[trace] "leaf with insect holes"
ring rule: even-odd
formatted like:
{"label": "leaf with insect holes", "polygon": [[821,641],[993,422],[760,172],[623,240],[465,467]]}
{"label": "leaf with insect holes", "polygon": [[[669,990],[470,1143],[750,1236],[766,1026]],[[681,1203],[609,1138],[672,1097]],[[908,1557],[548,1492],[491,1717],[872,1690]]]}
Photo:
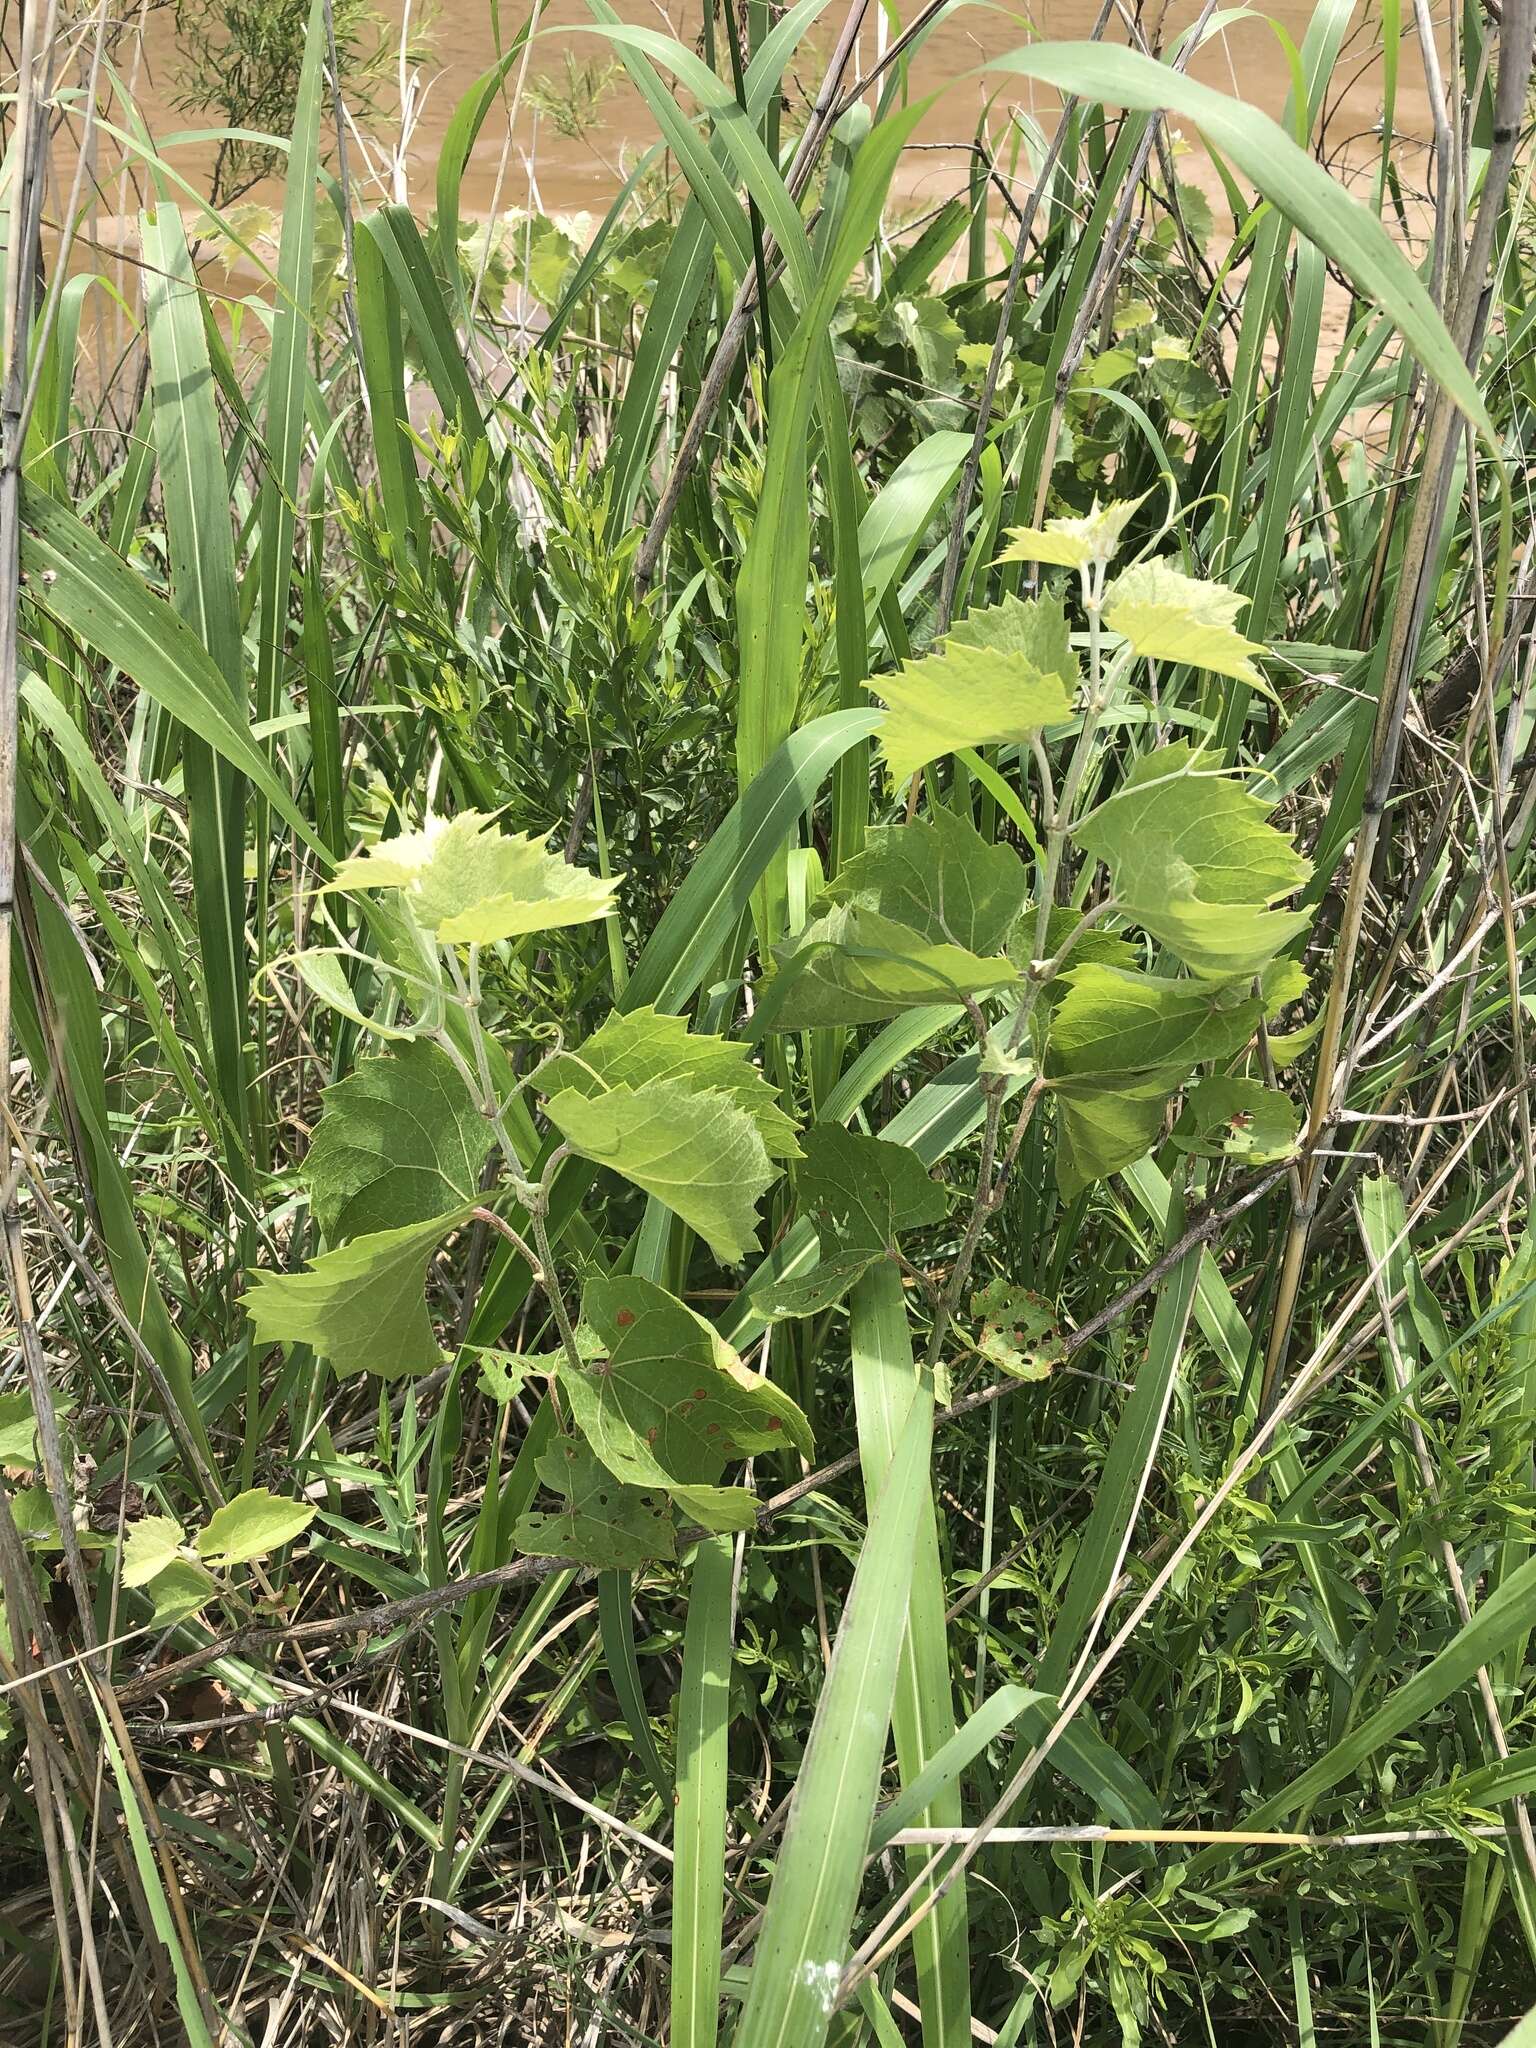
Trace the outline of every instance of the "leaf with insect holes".
{"label": "leaf with insect holes", "polygon": [[1008,529],[1009,544],[998,559],[1002,563],[1022,561],[1079,569],[1094,563],[1106,563],[1114,558],[1126,528],[1148,493],[1131,501],[1115,501],[1101,507],[1096,496],[1088,515],[1047,519],[1044,529],[1021,527]]}
{"label": "leaf with insect holes", "polygon": [[387,1379],[433,1370],[442,1360],[424,1298],[426,1270],[436,1245],[469,1214],[468,1206],[397,1229],[367,1234],[314,1260],[301,1274],[257,1273],[243,1300],[259,1342],[306,1343],[329,1361],[337,1375],[363,1370]]}
{"label": "leaf with insect holes", "polygon": [[1170,979],[1086,961],[1059,977],[1066,991],[1050,1018],[1047,1073],[1080,1077],[1140,1070],[1178,1068],[1185,1074],[1202,1062],[1230,1058],[1252,1038],[1264,1006],[1235,988],[1188,979]]}
{"label": "leaf with insect holes", "polygon": [[1029,739],[1045,727],[1068,719],[1071,709],[1067,683],[1058,673],[1042,671],[1028,656],[1011,650],[970,646],[952,641],[945,651],[905,663],[897,674],[875,678],[866,686],[882,698],[888,708],[876,736],[891,779],[898,786],[931,761],[962,748]]}
{"label": "leaf with insect holes", "polygon": [[1249,599],[1221,584],[1192,578],[1165,561],[1150,561],[1127,568],[1106,590],[1101,608],[1105,623],[1128,642],[1136,656],[1191,666],[1258,685],[1263,680],[1249,657],[1264,650],[1262,644],[1249,642],[1234,628],[1237,615]]}
{"label": "leaf with insect holes", "polygon": [[1019,973],[1005,957],[982,958],[961,947],[927,941],[909,927],[852,905],[836,905],[775,951],[775,975],[764,991],[762,1021],[765,1029],[794,1030],[880,1021],[911,1008],[956,1001],[1016,982]]}
{"label": "leaf with insect holes", "polygon": [[637,1088],[619,1087],[590,1099],[569,1087],[549,1100],[547,1114],[575,1153],[616,1171],[669,1208],[695,1230],[722,1263],[736,1263],[757,1246],[755,1204],[781,1172],[771,1161],[756,1124],[731,1093],[718,1089],[697,1090],[683,1081],[657,1080]]}
{"label": "leaf with insect holes", "polygon": [[846,904],[905,926],[930,943],[953,945],[980,957],[1002,953],[1024,907],[1029,883],[1022,863],[1011,847],[985,841],[968,818],[942,807],[905,825],[870,829],[860,850],[845,864],[826,893],[825,902]]}
{"label": "leaf with insect holes", "polygon": [[217,1582],[203,1566],[190,1559],[177,1558],[165,1566],[148,1584],[146,1589],[153,1604],[151,1626],[158,1628],[169,1627],[197,1612],[217,1595]]}
{"label": "leaf with insect holes", "polygon": [[534,1355],[521,1354],[493,1347],[465,1347],[475,1351],[480,1361],[480,1388],[490,1398],[500,1403],[510,1401],[518,1396],[529,1377],[550,1377],[559,1362],[556,1354]]}
{"label": "leaf with insect holes", "polygon": [[124,1587],[132,1588],[146,1585],[177,1558],[186,1539],[182,1526],[171,1517],[149,1516],[127,1526],[123,1540],[121,1582]]}
{"label": "leaf with insect holes", "polygon": [[1074,836],[1089,854],[1107,863],[1120,909],[1173,951],[1203,980],[1229,980],[1255,974],[1308,925],[1310,912],[1283,912],[1270,907],[1305,883],[1311,866],[1267,819],[1266,805],[1223,775],[1199,768],[1200,757],[1186,741],[1154,750],[1135,764],[1121,789],[1074,828]]}
{"label": "leaf with insect holes", "polygon": [[1190,1091],[1171,1135],[1174,1144],[1187,1153],[1208,1157],[1234,1157],[1254,1166],[1288,1158],[1295,1150],[1299,1129],[1299,1113],[1288,1097],[1256,1080],[1215,1075],[1199,1082]]}
{"label": "leaf with insect holes", "polygon": [[559,1383],[573,1417],[596,1455],[616,1478],[635,1487],[662,1487],[707,1527],[725,1529],[749,1526],[752,1511],[739,1490],[717,1485],[729,1460],[791,1444],[809,1456],[814,1447],[809,1425],[799,1407],[767,1379],[750,1371],[711,1326],[653,1281],[630,1275],[589,1281],[583,1295],[583,1318],[607,1354],[578,1369],[567,1360],[559,1368]]}
{"label": "leaf with insect holes", "polygon": [[1026,1381],[1044,1380],[1065,1353],[1052,1305],[1041,1295],[998,1276],[972,1295],[971,1312],[983,1322],[977,1345],[978,1352],[1011,1377]]}
{"label": "leaf with insect holes", "polygon": [[228,1569],[264,1556],[294,1540],[311,1524],[318,1510],[313,1505],[276,1496],[265,1486],[242,1491],[215,1511],[193,1542],[202,1562],[216,1569]]}
{"label": "leaf with insect holes", "polygon": [[618,1481],[580,1438],[561,1437],[537,1458],[535,1468],[544,1486],[564,1503],[555,1510],[526,1509],[515,1521],[511,1534],[513,1547],[524,1554],[564,1558],[609,1570],[631,1570],[650,1560],[671,1558],[675,1552],[675,1531],[665,1493],[628,1486]]}
{"label": "leaf with insect holes", "polygon": [[614,914],[616,889],[623,876],[603,879],[552,854],[535,834],[501,834],[490,815],[468,810],[451,819],[429,815],[422,830],[377,843],[361,856],[341,862],[330,887],[351,890],[378,888],[400,891],[421,925],[444,943],[485,943],[604,918]]}
{"label": "leaf with insect holes", "polygon": [[697,1090],[717,1090],[729,1095],[754,1124],[769,1158],[792,1159],[800,1156],[795,1124],[779,1104],[777,1092],[752,1062],[745,1044],[689,1029],[684,1019],[646,1007],[611,1015],[576,1051],[560,1053],[546,1063],[537,1077],[541,1090],[550,1097],[568,1089],[593,1100],[614,1087],[638,1089],[657,1081],[675,1082]]}
{"label": "leaf with insect holes", "polygon": [[1063,1196],[1070,1200],[1090,1184],[1136,1162],[1146,1153],[1161,1131],[1168,1100],[1183,1078],[1181,1069],[1162,1072],[1101,1075],[1079,1081],[1065,1076],[1051,1083],[1057,1111],[1056,1177]]}
{"label": "leaf with insect holes", "polygon": [[315,1216],[333,1245],[363,1234],[422,1222],[477,1199],[481,1171],[492,1142],[491,1130],[454,1063],[438,1045],[420,1041],[385,1056],[362,1061],[348,1078],[322,1091],[322,1112],[302,1168]]}

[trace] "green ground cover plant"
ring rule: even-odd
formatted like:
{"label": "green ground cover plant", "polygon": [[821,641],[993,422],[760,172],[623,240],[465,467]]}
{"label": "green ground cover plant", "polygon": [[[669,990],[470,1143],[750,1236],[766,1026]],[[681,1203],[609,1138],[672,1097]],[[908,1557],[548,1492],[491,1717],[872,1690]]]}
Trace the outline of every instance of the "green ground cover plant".
{"label": "green ground cover plant", "polygon": [[[422,204],[381,197],[345,146],[353,10],[315,5],[265,23],[295,57],[245,124],[229,78],[220,163],[285,166],[272,213],[204,195],[132,102],[105,14],[21,23],[4,153],[8,223],[0,426],[0,1831],[0,2038],[19,2043],[668,2043],[674,2048],[1512,2041],[1535,1998],[1536,1250],[1528,1042],[1536,1009],[1531,68],[1536,0],[1451,16],[1322,0],[1287,67],[1280,122],[1188,75],[1222,16],[1018,45],[996,61],[968,181],[914,218],[893,183],[932,100],[922,44],[956,6],[921,9],[856,71],[861,6],[707,11],[697,42],[592,9],[577,57],[504,13],[500,59],[456,104]],[[560,106],[564,78],[626,76],[657,137],[599,223],[468,212],[465,172],[532,94]],[[95,354],[88,133],[124,149],[142,197],[127,352]],[[1334,174],[1330,96],[1375,51],[1384,118],[1363,170]],[[1394,127],[1406,63],[1427,77],[1434,132],[1422,157]],[[1013,106],[1025,81],[1060,97],[1047,123]]]}

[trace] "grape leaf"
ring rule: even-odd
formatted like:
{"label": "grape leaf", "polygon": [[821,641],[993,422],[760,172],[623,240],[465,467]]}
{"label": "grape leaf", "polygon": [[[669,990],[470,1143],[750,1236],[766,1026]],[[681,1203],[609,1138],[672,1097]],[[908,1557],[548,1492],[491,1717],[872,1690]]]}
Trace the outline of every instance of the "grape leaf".
{"label": "grape leaf", "polygon": [[260,1558],[294,1540],[313,1520],[318,1510],[313,1505],[276,1496],[263,1486],[241,1492],[216,1510],[194,1541],[199,1557],[211,1567],[225,1569]]}
{"label": "grape leaf", "polygon": [[805,1135],[805,1161],[795,1172],[800,1207],[834,1230],[844,1250],[885,1253],[894,1248],[899,1232],[940,1222],[948,1209],[947,1191],[931,1179],[919,1156],[901,1144],[849,1131],[836,1124],[817,1124]]}
{"label": "grape leaf", "polygon": [[1256,1166],[1288,1157],[1294,1151],[1299,1131],[1299,1116],[1296,1107],[1286,1095],[1258,1081],[1239,1077],[1213,1076],[1200,1081],[1190,1092],[1172,1133],[1173,1143],[1185,1152],[1207,1157],[1234,1156]]}
{"label": "grape leaf", "polygon": [[1183,1077],[1178,1069],[1169,1072],[1095,1076],[1081,1081],[1066,1076],[1051,1083],[1059,1120],[1056,1166],[1058,1184],[1064,1197],[1071,1200],[1088,1185],[1134,1163],[1144,1155],[1160,1133],[1168,1100]]}
{"label": "grape leaf", "polygon": [[906,926],[928,941],[956,946],[981,956],[1002,952],[1024,906],[1028,883],[1023,864],[1010,846],[985,842],[969,819],[942,807],[930,815],[899,826],[876,828],[867,833],[863,848],[841,869],[824,900],[849,904]]}
{"label": "grape leaf", "polygon": [[474,1199],[493,1136],[458,1070],[445,1052],[429,1042],[416,1042],[386,1056],[362,1061],[348,1078],[324,1090],[322,1112],[302,1170],[316,1218],[333,1245],[365,1233],[421,1222]]}
{"label": "grape leaf", "polygon": [[674,1531],[666,1496],[620,1484],[580,1438],[557,1439],[537,1460],[535,1468],[544,1485],[564,1503],[554,1511],[528,1509],[513,1523],[512,1544],[524,1554],[564,1558],[611,1570],[632,1570],[648,1560],[672,1558],[676,1549]]}
{"label": "grape leaf", "polygon": [[684,1019],[644,1007],[625,1013],[613,1013],[577,1051],[558,1054],[544,1065],[538,1077],[541,1090],[550,1097],[568,1089],[592,1100],[615,1087],[641,1088],[654,1081],[676,1081],[695,1089],[724,1091],[751,1118],[770,1158],[791,1159],[800,1156],[795,1124],[778,1103],[777,1093],[751,1061],[746,1046],[717,1036],[690,1031]]}
{"label": "grape leaf", "polygon": [[1075,569],[1114,558],[1125,530],[1148,493],[1133,500],[1113,502],[1101,508],[1095,496],[1089,515],[1048,519],[1043,529],[1023,527],[1008,529],[1009,545],[998,559],[1002,562],[1029,561]]}
{"label": "grape leaf", "polygon": [[792,1444],[808,1455],[815,1448],[808,1423],[797,1405],[768,1379],[751,1372],[711,1326],[653,1281],[632,1275],[590,1280],[583,1296],[583,1318],[607,1352],[579,1370],[565,1360],[558,1378],[574,1419],[597,1456],[615,1477],[633,1486],[659,1486],[678,1498],[706,1527],[747,1527],[739,1501],[719,1497],[740,1492],[716,1486],[729,1459]]}
{"label": "grape leaf", "polygon": [[1230,989],[1190,979],[1169,979],[1090,962],[1065,971],[1060,978],[1067,991],[1052,1015],[1048,1045],[1048,1072],[1081,1076],[1177,1066],[1185,1074],[1204,1061],[1227,1059],[1248,1042],[1257,1027],[1263,1005]]}
{"label": "grape leaf", "polygon": [[148,1584],[147,1590],[153,1603],[152,1627],[169,1627],[199,1611],[216,1595],[218,1588],[211,1574],[201,1565],[189,1559],[176,1558],[162,1568]]}
{"label": "grape leaf", "polygon": [[341,862],[330,887],[345,889],[382,888],[400,890],[422,926],[444,943],[483,943],[612,916],[619,876],[605,880],[550,853],[535,834],[500,834],[491,815],[468,810],[451,819],[429,815],[422,830],[377,843],[359,857]]}
{"label": "grape leaf", "polygon": [[149,1516],[127,1526],[122,1547],[121,1584],[128,1588],[143,1586],[153,1579],[178,1556],[186,1535],[180,1524],[170,1517]]}
{"label": "grape leaf", "polygon": [[[30,1392],[21,1390],[0,1395],[0,1466],[33,1467],[38,1459],[35,1416]],[[55,1413],[62,1419],[71,1413],[72,1397],[60,1390],[54,1390]]]}
{"label": "grape leaf", "polygon": [[817,1315],[836,1305],[885,1254],[870,1248],[823,1253],[809,1273],[767,1276],[754,1283],[749,1295],[753,1309],[768,1322]]}
{"label": "grape leaf", "polygon": [[1129,567],[1107,588],[1102,607],[1105,624],[1125,638],[1138,656],[1189,665],[1260,686],[1263,679],[1248,657],[1263,650],[1262,643],[1251,643],[1235,630],[1235,619],[1249,599],[1221,584],[1191,578],[1165,561],[1150,561]]}
{"label": "grape leaf", "polygon": [[569,1087],[547,1103],[549,1117],[576,1153],[613,1169],[662,1202],[694,1229],[724,1263],[735,1263],[757,1245],[755,1204],[778,1175],[754,1120],[725,1089],[696,1090],[684,1081],[656,1080],[637,1088],[619,1087],[590,1098]]}
{"label": "grape leaf", "polygon": [[1199,758],[1186,741],[1144,755],[1119,791],[1073,828],[1080,845],[1109,866],[1116,897],[1125,913],[1170,947],[1202,979],[1225,980],[1255,974],[1308,925],[1309,912],[1280,912],[1269,907],[1306,881],[1311,866],[1269,822],[1263,802],[1220,775],[1196,771]]}
{"label": "grape leaf", "polygon": [[972,1296],[972,1313],[983,1320],[977,1350],[1009,1376],[1027,1381],[1044,1380],[1064,1353],[1053,1308],[1042,1295],[997,1276]]}
{"label": "grape leaf", "polygon": [[928,942],[908,927],[852,905],[838,905],[775,950],[776,974],[764,997],[763,1025],[784,1030],[858,1024],[885,1019],[907,1009],[948,1001],[998,988],[1017,980],[1017,971],[1006,958],[984,959],[960,947]]}
{"label": "grape leaf", "polygon": [[367,1234],[323,1255],[298,1274],[257,1273],[243,1299],[259,1341],[310,1344],[340,1374],[366,1370],[387,1379],[432,1370],[442,1359],[423,1295],[429,1258],[439,1241],[469,1213],[467,1206],[402,1228]]}
{"label": "grape leaf", "polygon": [[1042,675],[1058,677],[1069,696],[1081,680],[1080,664],[1073,650],[1063,601],[1059,596],[1049,595],[1026,599],[1008,596],[995,605],[978,608],[950,627],[945,646],[996,650],[1025,657]]}
{"label": "grape leaf", "polygon": [[1024,653],[970,646],[952,641],[946,651],[903,664],[898,674],[876,678],[868,685],[888,706],[877,736],[891,779],[899,785],[930,761],[961,748],[1028,739],[1044,727],[1068,719],[1071,709],[1067,686],[1058,674],[1044,672]]}

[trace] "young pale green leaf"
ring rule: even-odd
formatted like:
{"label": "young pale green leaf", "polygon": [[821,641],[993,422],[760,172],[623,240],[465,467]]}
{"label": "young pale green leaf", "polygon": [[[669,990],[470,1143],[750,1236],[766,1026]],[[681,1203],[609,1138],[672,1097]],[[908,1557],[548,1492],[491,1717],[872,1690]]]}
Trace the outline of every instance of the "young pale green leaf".
{"label": "young pale green leaf", "polygon": [[313,1505],[276,1496],[263,1486],[242,1492],[216,1510],[194,1541],[199,1557],[211,1567],[225,1569],[260,1558],[294,1540],[313,1520],[317,1511]]}
{"label": "young pale green leaf", "polygon": [[1172,1142],[1185,1152],[1208,1157],[1236,1157],[1256,1166],[1287,1157],[1294,1151],[1299,1131],[1299,1113],[1288,1096],[1257,1081],[1238,1077],[1214,1076],[1201,1080],[1190,1092],[1172,1133]]}
{"label": "young pale green leaf", "polygon": [[776,950],[776,977],[764,997],[764,1027],[789,1030],[879,1022],[904,1010],[980,994],[1017,981],[1017,971],[1006,958],[983,959],[961,947],[926,941],[909,927],[851,905],[838,905]]}
{"label": "young pale green leaf", "polygon": [[868,833],[863,849],[843,866],[826,897],[906,926],[931,943],[952,945],[977,955],[993,955],[1003,951],[1024,907],[1028,884],[1023,864],[1010,846],[986,843],[968,818],[944,808],[900,826],[876,828]]}
{"label": "young pale green leaf", "polygon": [[724,1089],[696,1089],[685,1081],[657,1080],[637,1088],[619,1087],[591,1098],[567,1087],[547,1103],[549,1117],[575,1152],[613,1170],[658,1199],[695,1230],[724,1263],[735,1263],[757,1246],[755,1204],[778,1176],[753,1118]]}
{"label": "young pale green leaf", "polygon": [[[38,1458],[35,1416],[30,1392],[17,1391],[0,1395],[0,1466],[34,1467]],[[55,1390],[54,1397],[55,1412],[62,1417],[72,1412],[72,1399],[67,1393]]]}
{"label": "young pale green leaf", "polygon": [[779,1105],[777,1092],[752,1063],[745,1045],[713,1035],[690,1031],[685,1020],[647,1006],[624,1013],[614,1013],[575,1051],[558,1054],[541,1068],[537,1084],[550,1097],[568,1089],[591,1100],[616,1087],[639,1089],[654,1081],[673,1081],[696,1090],[724,1091],[751,1118],[770,1158],[794,1159],[800,1154],[794,1122]]}
{"label": "young pale green leaf", "polygon": [[1261,643],[1250,642],[1234,629],[1236,617],[1249,600],[1221,584],[1191,578],[1164,560],[1133,565],[1116,578],[1105,593],[1102,609],[1105,623],[1129,643],[1136,656],[1188,665],[1258,685],[1263,679],[1248,657],[1263,650]]}
{"label": "young pale green leaf", "polygon": [[424,1298],[426,1269],[437,1243],[469,1213],[463,1208],[417,1223],[360,1237],[312,1262],[304,1272],[293,1274],[257,1273],[243,1299],[259,1342],[305,1343],[330,1361],[338,1375],[363,1370],[387,1379],[431,1370],[442,1360]]}
{"label": "young pale green leaf", "polygon": [[919,1156],[905,1146],[847,1130],[837,1124],[818,1124],[805,1134],[805,1162],[796,1169],[795,1180],[801,1210],[815,1213],[819,1224],[831,1226],[841,1246],[851,1252],[889,1252],[902,1231],[934,1224],[943,1218],[949,1205],[946,1191],[931,1179]]}
{"label": "young pale green leaf", "polygon": [[1057,677],[1070,697],[1081,679],[1080,663],[1073,650],[1064,602],[1059,595],[1050,594],[1024,599],[1011,594],[995,604],[975,609],[949,627],[945,646],[991,650],[1025,657],[1042,675]]}
{"label": "young pale green leaf", "polygon": [[554,1354],[530,1356],[492,1347],[478,1347],[481,1389],[492,1401],[505,1402],[518,1397],[529,1376],[550,1377],[557,1368],[560,1359]]}
{"label": "young pale green leaf", "polygon": [[1009,544],[998,559],[1002,563],[1025,561],[1077,569],[1114,559],[1125,530],[1148,494],[1144,493],[1134,500],[1113,502],[1101,507],[1095,496],[1089,515],[1048,519],[1043,529],[1020,527],[1008,529]]}
{"label": "young pale green leaf", "polygon": [[1169,979],[1087,961],[1060,976],[1066,992],[1051,1016],[1047,1057],[1048,1073],[1085,1077],[1146,1069],[1180,1068],[1185,1074],[1202,1062],[1229,1058],[1245,1045],[1259,1025],[1261,1001],[1244,996],[1239,989],[1187,979]]}
{"label": "young pale green leaf", "polygon": [[1168,1100],[1183,1078],[1181,1069],[1162,1072],[1097,1075],[1083,1081],[1065,1077],[1051,1083],[1059,1120],[1056,1165],[1058,1186],[1069,1201],[1090,1184],[1140,1160],[1159,1134]]}
{"label": "young pale green leaf", "polygon": [[671,1558],[676,1550],[674,1529],[665,1495],[624,1485],[601,1463],[583,1439],[562,1436],[535,1461],[539,1479],[563,1504],[556,1510],[527,1509],[514,1523],[511,1542],[523,1554],[563,1558],[608,1570],[631,1570],[650,1560]]}
{"label": "young pale green leaf", "polygon": [[146,1587],[153,1606],[151,1625],[157,1628],[169,1627],[188,1618],[209,1603],[217,1593],[217,1583],[206,1568],[193,1560],[179,1557],[164,1565]]}
{"label": "young pale green leaf", "polygon": [[137,1587],[147,1584],[176,1559],[186,1539],[182,1526],[171,1517],[149,1516],[127,1526],[123,1542],[121,1580],[124,1587]]}
{"label": "young pale green leaf", "polygon": [[315,1216],[333,1245],[367,1233],[423,1222],[476,1199],[481,1170],[492,1142],[491,1132],[456,1065],[439,1046],[420,1040],[383,1057],[364,1060],[349,1077],[323,1091],[323,1110],[302,1169]]}
{"label": "young pale green leaf", "polygon": [[1154,750],[1135,765],[1121,790],[1075,827],[1075,836],[1087,852],[1108,864],[1116,896],[1125,913],[1170,947],[1197,975],[1212,981],[1255,974],[1307,926],[1309,912],[1280,912],[1269,907],[1305,883],[1311,867],[1267,820],[1265,804],[1223,776],[1198,770],[1198,756],[1185,741]]}
{"label": "young pale green leaf", "polygon": [[451,819],[430,815],[422,830],[377,843],[362,856],[340,863],[331,887],[346,889],[382,888],[401,891],[420,923],[443,943],[484,943],[599,919],[613,914],[619,875],[605,880],[550,853],[534,834],[502,835],[490,815],[468,810]]}
{"label": "young pale green leaf", "polygon": [[888,706],[877,737],[892,781],[900,785],[928,763],[958,749],[1028,739],[1045,727],[1068,719],[1071,709],[1067,685],[1059,674],[1042,671],[1027,655],[999,648],[970,646],[952,641],[946,651],[906,663],[897,674],[876,678],[868,685]]}
{"label": "young pale green leaf", "polygon": [[583,1318],[606,1353],[579,1369],[565,1360],[558,1375],[572,1415],[598,1458],[616,1478],[634,1487],[661,1487],[707,1527],[724,1529],[750,1526],[756,1511],[749,1495],[717,1484],[729,1460],[791,1444],[809,1456],[815,1445],[801,1409],[768,1380],[750,1371],[712,1327],[656,1283],[636,1275],[589,1281],[583,1299]]}

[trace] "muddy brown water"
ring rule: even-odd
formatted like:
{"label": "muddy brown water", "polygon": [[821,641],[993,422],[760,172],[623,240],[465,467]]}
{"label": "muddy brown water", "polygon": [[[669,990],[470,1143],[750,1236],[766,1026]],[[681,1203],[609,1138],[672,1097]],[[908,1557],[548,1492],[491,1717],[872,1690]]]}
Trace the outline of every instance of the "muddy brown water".
{"label": "muddy brown water", "polygon": [[[463,182],[465,214],[487,214],[532,205],[550,213],[601,212],[657,133],[650,111],[620,75],[594,95],[590,83],[616,64],[613,46],[595,32],[585,0],[547,0],[525,66],[513,66],[507,94],[513,117],[497,107],[487,121]],[[1035,39],[1080,40],[1089,35],[1098,9],[1092,0],[1046,0],[1031,14],[977,1],[958,8],[931,31],[910,65],[913,94],[940,93],[905,158],[897,183],[898,203],[913,211],[962,187],[966,142],[988,110],[992,134],[1005,139],[1010,108],[1049,121],[1059,102],[1052,91],[1010,74],[975,75],[988,59]],[[380,9],[396,40],[420,44],[414,61],[393,62],[378,112],[351,151],[359,194],[405,198],[422,214],[430,209],[443,138],[459,98],[494,61],[522,11],[487,0],[445,0],[423,28],[421,6],[386,0]],[[1273,0],[1262,15],[1229,22],[1203,45],[1191,68],[1195,76],[1279,116],[1291,76],[1277,28],[1299,47],[1314,10],[1306,0]],[[1366,176],[1375,164],[1382,107],[1380,65],[1373,58],[1380,15],[1358,4],[1329,98],[1327,141],[1333,168],[1352,178]],[[168,10],[149,15],[136,83],[155,134],[191,126],[191,116],[173,111],[174,34]],[[847,12],[847,0],[831,0],[793,60],[788,82],[792,100],[813,95]],[[1421,141],[1428,131],[1428,102],[1416,48],[1405,42],[1395,125],[1404,140]],[[620,16],[696,46],[702,17],[698,4],[668,11],[648,0],[614,0]],[[1168,46],[1199,10],[1190,4],[1142,9],[1143,32]],[[886,46],[873,25],[879,0],[869,0],[850,75],[866,76]],[[186,176],[205,181],[211,159],[208,150],[182,147],[173,158]],[[1181,163],[1182,174],[1220,194],[1213,170],[1195,146]],[[402,103],[407,108],[404,147],[400,147]],[[265,189],[253,196],[273,202],[280,194]]]}

